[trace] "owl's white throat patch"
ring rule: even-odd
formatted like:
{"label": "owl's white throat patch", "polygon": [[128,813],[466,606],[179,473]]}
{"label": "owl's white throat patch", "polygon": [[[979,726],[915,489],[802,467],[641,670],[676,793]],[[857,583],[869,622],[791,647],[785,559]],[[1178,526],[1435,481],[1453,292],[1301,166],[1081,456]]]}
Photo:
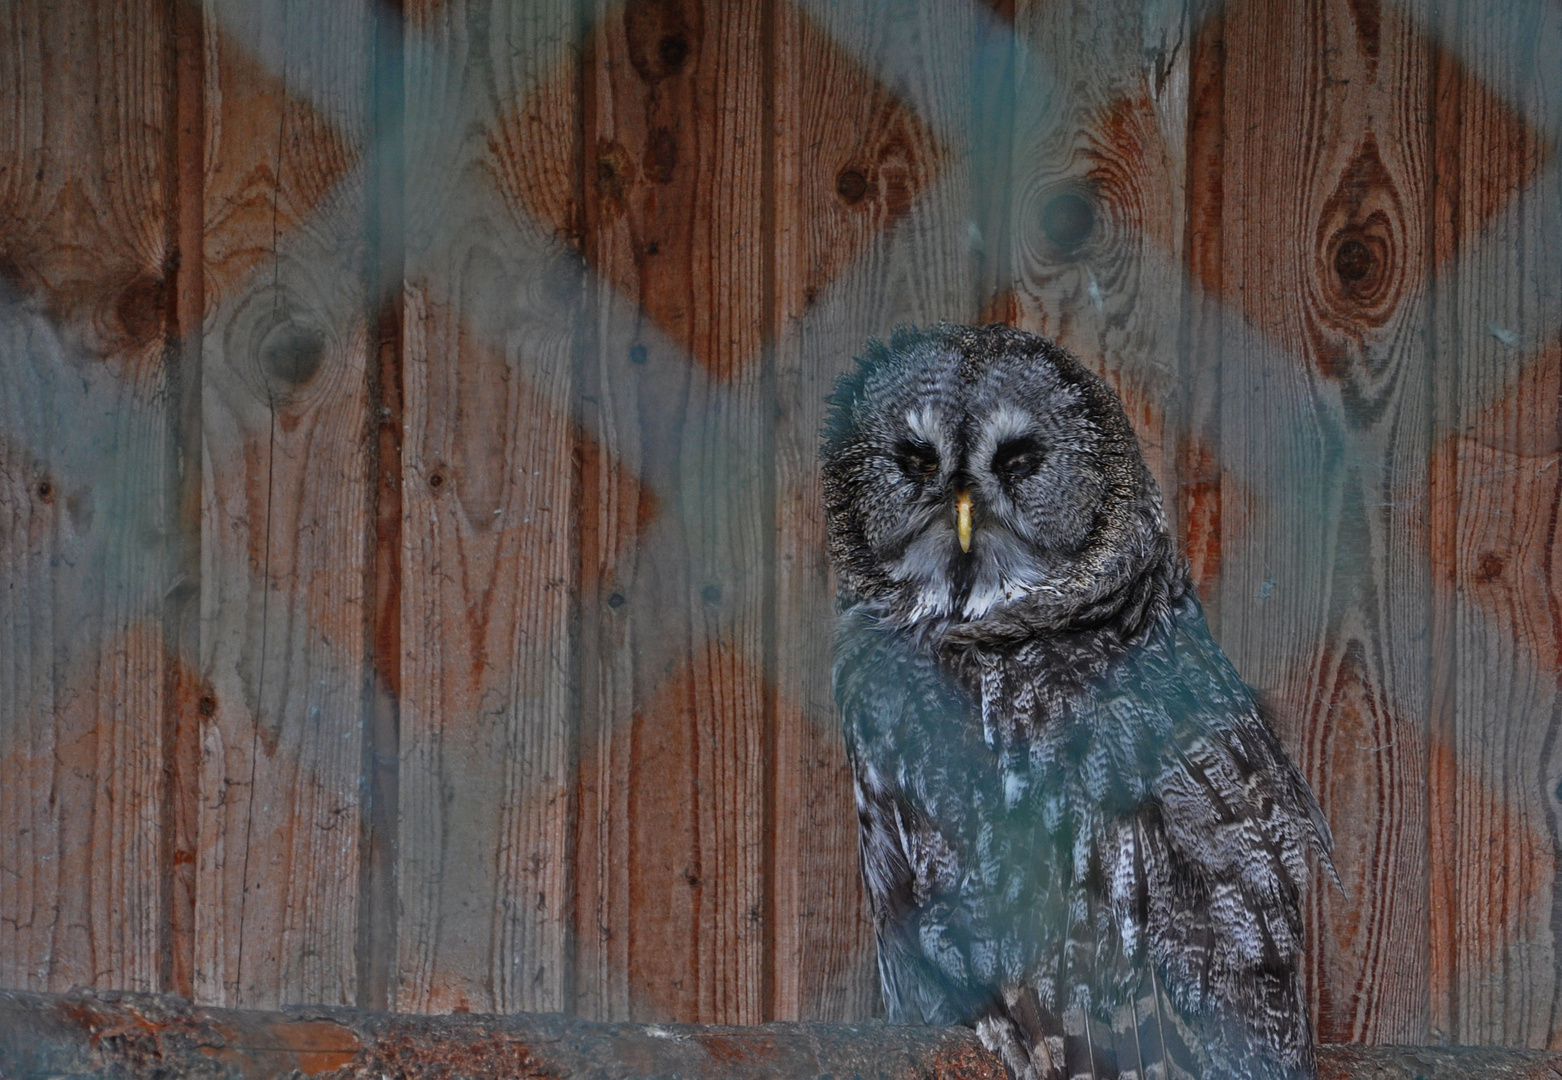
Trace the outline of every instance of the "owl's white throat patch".
{"label": "owl's white throat patch", "polygon": [[[935,531],[932,535],[918,538],[892,567],[892,578],[914,585],[914,607],[908,614],[911,619],[959,617],[968,620],[983,619],[1004,604],[1026,598],[1034,592],[1038,583],[1032,575],[1004,568],[1017,561],[1004,556],[1011,554],[995,533],[978,534],[977,544],[969,555],[959,555],[957,544],[950,535]],[[962,560],[974,562],[974,574],[957,574],[953,567]]]}

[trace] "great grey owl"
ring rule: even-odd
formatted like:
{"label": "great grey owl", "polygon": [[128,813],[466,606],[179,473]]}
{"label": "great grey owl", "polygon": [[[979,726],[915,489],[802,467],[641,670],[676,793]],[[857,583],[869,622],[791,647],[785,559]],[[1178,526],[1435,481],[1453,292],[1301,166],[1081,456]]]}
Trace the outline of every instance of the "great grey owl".
{"label": "great grey owl", "polygon": [[1311,791],[1207,627],[1184,560],[1168,531],[1158,489],[1115,393],[1055,343],[1011,328],[941,325],[875,342],[836,386],[823,436],[823,489],[840,602],[833,679],[853,770],[863,873],[877,932],[881,983],[891,1021],[972,1025],[1016,1077],[1305,1077],[1314,1074],[1312,1039],[1298,968],[1303,942],[1299,907],[1313,856],[1332,873],[1330,833]]}

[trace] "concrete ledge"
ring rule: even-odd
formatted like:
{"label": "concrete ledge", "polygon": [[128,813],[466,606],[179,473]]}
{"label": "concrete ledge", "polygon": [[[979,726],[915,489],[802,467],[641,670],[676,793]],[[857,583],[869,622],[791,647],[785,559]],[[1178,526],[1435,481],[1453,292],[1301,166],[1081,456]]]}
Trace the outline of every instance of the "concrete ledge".
{"label": "concrete ledge", "polygon": [[[179,997],[109,991],[60,995],[0,990],[0,1078],[137,1077],[249,1078],[299,1075],[330,1078],[589,1077],[605,1080],[651,1077],[711,1078],[822,1077],[891,1080],[1004,1080],[1004,1070],[967,1029],[907,1027],[882,1024],[777,1023],[751,1027],[598,1023],[556,1015],[493,1016],[386,1014],[341,1008],[301,1007],[265,1012],[196,1007]],[[1497,1080],[1560,1080],[1562,1054],[1546,1051],[1330,1046],[1319,1053],[1322,1080],[1444,1080],[1475,1076]]]}

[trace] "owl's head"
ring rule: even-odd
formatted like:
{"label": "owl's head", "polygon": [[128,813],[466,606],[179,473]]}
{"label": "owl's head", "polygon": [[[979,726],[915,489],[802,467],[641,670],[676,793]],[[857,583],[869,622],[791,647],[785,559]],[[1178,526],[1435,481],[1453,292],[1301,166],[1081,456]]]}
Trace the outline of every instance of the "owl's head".
{"label": "owl's head", "polygon": [[1122,593],[1149,572],[1171,573],[1179,562],[1167,533],[1159,494],[1117,396],[1061,347],[1044,338],[1000,325],[974,328],[941,323],[925,331],[897,329],[888,345],[875,341],[835,388],[823,436],[823,479],[830,549],[846,602],[872,601],[902,625],[944,625],[1008,619],[1060,628],[1119,610]]}

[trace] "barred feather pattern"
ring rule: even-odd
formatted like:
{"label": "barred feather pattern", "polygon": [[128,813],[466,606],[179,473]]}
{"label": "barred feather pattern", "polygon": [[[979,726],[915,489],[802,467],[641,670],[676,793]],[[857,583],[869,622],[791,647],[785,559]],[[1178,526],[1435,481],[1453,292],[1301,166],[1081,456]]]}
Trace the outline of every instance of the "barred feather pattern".
{"label": "barred feather pattern", "polygon": [[[853,772],[863,874],[878,937],[881,984],[892,1021],[971,1025],[1016,1078],[1310,1078],[1314,1052],[1298,964],[1304,947],[1300,905],[1313,863],[1332,871],[1330,832],[1305,781],[1283,750],[1256,699],[1211,636],[1126,419],[1112,392],[1049,341],[1004,328],[934,327],[875,346],[838,388],[825,448],[826,503],[841,594],[833,676]],[[988,546],[957,547],[946,503],[957,494],[977,504]],[[1045,449],[1047,466],[1015,480],[999,474],[1006,438]]]}
{"label": "barred feather pattern", "polygon": [[[842,616],[834,675],[853,767],[864,874],[879,936],[881,976],[892,1020],[954,1024],[993,1014],[1018,1027],[1014,1037],[1025,1047],[1052,1040],[1051,1069],[1033,1075],[1253,1077],[1311,1075],[1312,1049],[1297,965],[1303,943],[1298,901],[1309,882],[1308,855],[1328,856],[1329,835],[1309,791],[1208,631],[1194,597],[1186,593],[1136,640],[1105,660],[1102,672],[1067,695],[1034,684],[1036,642],[1001,655],[938,656],[859,605]],[[1008,1001],[1017,991],[1034,995],[1033,1010],[1018,1010]],[[1167,1038],[1179,1051],[1157,1072]]]}

